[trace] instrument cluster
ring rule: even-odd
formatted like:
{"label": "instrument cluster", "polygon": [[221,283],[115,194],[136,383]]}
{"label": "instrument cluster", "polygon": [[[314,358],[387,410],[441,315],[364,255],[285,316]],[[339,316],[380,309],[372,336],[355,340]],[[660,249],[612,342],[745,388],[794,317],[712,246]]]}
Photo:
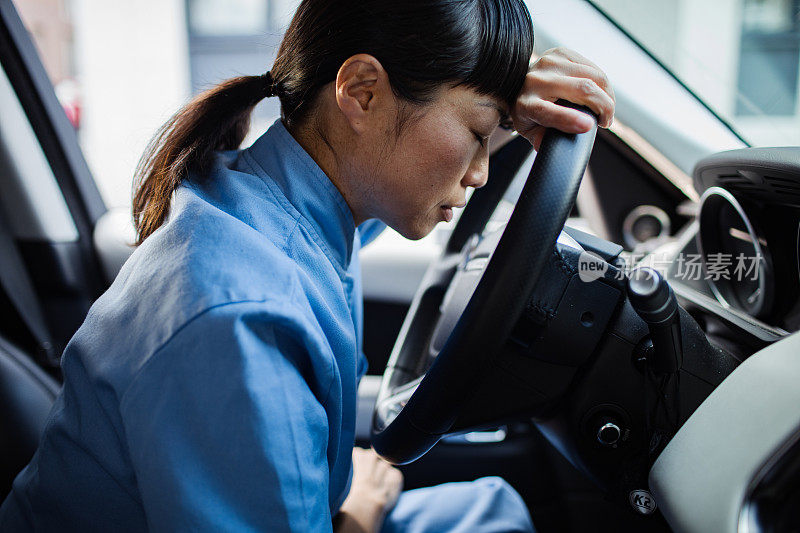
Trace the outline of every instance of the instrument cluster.
{"label": "instrument cluster", "polygon": [[[704,159],[695,167],[694,178],[698,191],[702,193],[697,219],[698,227],[695,244],[703,279],[715,299],[724,307],[737,310],[765,324],[788,331],[800,330],[800,147],[794,148],[750,148],[719,153]],[[683,256],[677,261],[687,261]]]}

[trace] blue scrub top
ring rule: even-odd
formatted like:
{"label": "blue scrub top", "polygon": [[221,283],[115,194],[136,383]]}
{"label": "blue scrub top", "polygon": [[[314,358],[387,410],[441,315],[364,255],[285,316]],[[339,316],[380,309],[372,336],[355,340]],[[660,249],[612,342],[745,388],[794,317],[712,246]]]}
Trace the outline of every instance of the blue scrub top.
{"label": "blue scrub top", "polygon": [[0,529],[13,530],[24,523],[46,530],[214,530],[327,531],[349,488],[355,421],[357,384],[367,367],[362,351],[362,306],[358,250],[385,227],[374,220],[355,227],[351,212],[337,188],[278,120],[247,150],[217,153],[208,179],[192,176],[175,194],[169,220],[135,250],[108,291],[95,304],[66,349],[62,363],[65,380],[36,455],[19,477],[0,511]]}

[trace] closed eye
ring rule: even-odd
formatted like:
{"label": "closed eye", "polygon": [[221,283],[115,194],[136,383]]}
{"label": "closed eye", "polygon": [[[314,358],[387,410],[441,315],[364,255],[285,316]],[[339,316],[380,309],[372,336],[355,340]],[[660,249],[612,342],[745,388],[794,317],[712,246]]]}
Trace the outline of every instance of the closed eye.
{"label": "closed eye", "polygon": [[489,136],[484,136],[477,132],[473,131],[473,133],[475,137],[478,141],[480,143],[481,147],[485,147],[487,142],[488,142]]}

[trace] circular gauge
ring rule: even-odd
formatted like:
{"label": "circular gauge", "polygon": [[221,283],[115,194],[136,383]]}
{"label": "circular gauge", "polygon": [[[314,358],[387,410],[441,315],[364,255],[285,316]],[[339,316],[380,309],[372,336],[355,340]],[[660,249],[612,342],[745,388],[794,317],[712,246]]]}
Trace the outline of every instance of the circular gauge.
{"label": "circular gauge", "polygon": [[623,221],[622,227],[623,239],[626,245],[632,249],[651,239],[661,238],[670,234],[671,225],[669,216],[665,211],[658,207],[651,205],[640,205],[630,211]]}
{"label": "circular gauge", "polygon": [[704,275],[717,299],[725,306],[737,308],[753,316],[762,316],[768,313],[772,304],[774,292],[771,267],[772,263],[767,242],[746,215],[745,210],[731,193],[720,187],[711,187],[703,193],[698,217],[699,221],[698,246],[702,259]]}

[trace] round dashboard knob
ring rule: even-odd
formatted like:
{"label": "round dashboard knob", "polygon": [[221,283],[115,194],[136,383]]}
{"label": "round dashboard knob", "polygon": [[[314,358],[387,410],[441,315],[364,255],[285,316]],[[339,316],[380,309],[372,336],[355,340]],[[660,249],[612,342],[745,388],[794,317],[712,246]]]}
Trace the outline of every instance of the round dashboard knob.
{"label": "round dashboard knob", "polygon": [[621,428],[612,422],[607,422],[598,429],[597,434],[597,439],[599,443],[609,446],[616,444],[619,440],[622,434]]}

